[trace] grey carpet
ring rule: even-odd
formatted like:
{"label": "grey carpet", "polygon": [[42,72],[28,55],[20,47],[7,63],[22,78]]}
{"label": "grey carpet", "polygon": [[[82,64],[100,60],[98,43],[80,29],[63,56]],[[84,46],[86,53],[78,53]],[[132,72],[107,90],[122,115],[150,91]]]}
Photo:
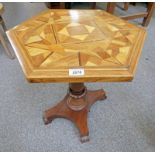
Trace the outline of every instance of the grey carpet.
{"label": "grey carpet", "polygon": [[[98,102],[90,109],[89,118],[90,142],[84,144],[80,144],[78,131],[71,122],[64,119],[55,119],[52,124],[45,126],[42,120],[42,111],[52,106],[65,95],[67,87],[67,83],[35,84],[31,84],[26,81],[23,73],[17,59],[13,60],[8,59],[4,53],[4,49],[0,46],[0,151],[155,151],[155,71],[155,23],[155,19],[153,18],[149,26],[147,27],[148,33],[142,53],[135,78],[132,83],[87,83],[88,88],[92,89],[105,88],[108,97],[106,101]],[[43,3],[5,3],[5,8],[4,19],[8,28],[16,25],[41,11],[46,9]],[[135,9],[132,5],[130,10],[132,13]],[[141,10],[143,6],[138,6],[135,8]],[[121,14],[121,10],[117,8],[116,12]],[[137,23],[140,21],[138,20],[133,22]]]}

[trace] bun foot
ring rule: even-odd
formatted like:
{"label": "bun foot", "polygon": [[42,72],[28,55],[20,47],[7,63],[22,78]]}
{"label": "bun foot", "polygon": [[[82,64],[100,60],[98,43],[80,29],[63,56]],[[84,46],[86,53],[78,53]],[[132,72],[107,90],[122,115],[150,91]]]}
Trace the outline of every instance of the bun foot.
{"label": "bun foot", "polygon": [[80,138],[81,143],[84,143],[89,141],[89,136],[84,136]]}
{"label": "bun foot", "polygon": [[48,120],[44,115],[43,117],[43,121],[45,125],[47,125],[52,122],[52,120]]}

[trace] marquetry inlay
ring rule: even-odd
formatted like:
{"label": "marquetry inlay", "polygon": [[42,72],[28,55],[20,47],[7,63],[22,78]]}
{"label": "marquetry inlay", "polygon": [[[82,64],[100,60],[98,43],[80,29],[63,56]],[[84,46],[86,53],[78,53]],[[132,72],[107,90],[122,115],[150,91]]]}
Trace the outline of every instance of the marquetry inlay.
{"label": "marquetry inlay", "polygon": [[[133,71],[135,65],[132,65],[132,61],[136,62],[138,58],[138,54],[143,43],[144,36],[145,30],[129,23],[121,19],[107,13],[103,11],[97,10],[48,10],[33,18],[17,26],[8,32],[8,35],[15,47],[19,49],[16,53],[18,54],[19,60],[22,56],[22,61],[24,61],[24,66],[28,64],[26,68],[29,66],[30,72],[37,71],[41,71],[50,78],[49,76],[53,69],[64,69],[64,75],[66,78],[69,68],[74,68],[83,67],[86,71],[88,68],[88,72],[95,69],[101,71],[106,70],[105,74],[109,69],[113,75],[112,71],[117,70],[122,71],[122,74],[120,71],[118,76],[123,75],[124,70],[129,70],[131,65]],[[102,78],[101,81],[104,81],[104,71],[101,74],[96,71],[97,75],[95,76]],[[55,74],[56,78],[59,74]],[[27,69],[24,69],[26,73]],[[39,74],[35,75],[39,77]],[[89,74],[85,76],[89,77]],[[114,75],[110,76],[113,78]],[[109,81],[113,81],[112,79]]]}

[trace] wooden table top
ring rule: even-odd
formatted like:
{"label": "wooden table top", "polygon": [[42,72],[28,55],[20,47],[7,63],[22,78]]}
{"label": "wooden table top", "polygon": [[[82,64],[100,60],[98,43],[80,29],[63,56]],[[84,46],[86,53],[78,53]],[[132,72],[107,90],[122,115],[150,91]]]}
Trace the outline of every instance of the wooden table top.
{"label": "wooden table top", "polygon": [[7,35],[15,52],[26,77],[31,82],[88,82],[107,81],[111,82],[126,81],[131,81],[134,75],[143,44],[146,32],[145,29],[138,27],[127,22],[104,11],[98,10],[62,10],[47,10],[7,31]]}

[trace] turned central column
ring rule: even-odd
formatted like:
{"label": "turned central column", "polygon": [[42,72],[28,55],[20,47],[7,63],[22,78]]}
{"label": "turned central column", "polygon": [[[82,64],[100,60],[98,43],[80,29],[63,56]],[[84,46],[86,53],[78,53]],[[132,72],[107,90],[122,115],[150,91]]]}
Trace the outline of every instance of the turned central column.
{"label": "turned central column", "polygon": [[84,83],[69,83],[69,93],[68,91],[69,96],[67,100],[67,104],[69,108],[75,111],[77,111],[81,110],[85,108],[87,104],[86,100],[86,96],[87,90],[85,86],[84,87]]}
{"label": "turned central column", "polygon": [[82,94],[85,89],[84,83],[69,83],[69,88],[72,93],[72,94],[77,95],[78,95]]}

